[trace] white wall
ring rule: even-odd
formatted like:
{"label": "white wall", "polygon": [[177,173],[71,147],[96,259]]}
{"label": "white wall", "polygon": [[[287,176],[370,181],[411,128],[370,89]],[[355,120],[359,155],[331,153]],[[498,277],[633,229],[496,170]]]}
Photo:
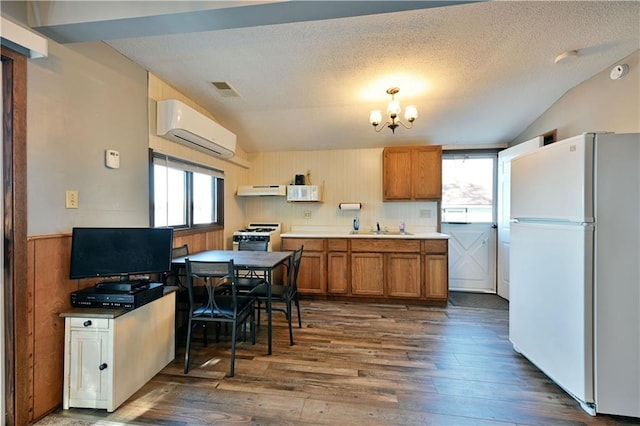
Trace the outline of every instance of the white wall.
{"label": "white wall", "polygon": [[[71,232],[73,226],[148,226],[149,220],[148,177],[147,72],[102,42],[62,45],[49,41],[49,57],[29,61],[27,88],[27,126],[28,236]],[[104,152],[107,148],[120,151],[120,169],[107,169],[104,164]],[[79,209],[65,209],[65,193],[67,189],[79,190]]]}
{"label": "white wall", "polygon": [[[275,184],[291,184],[296,174],[306,175],[310,170],[311,184],[323,185],[323,203],[288,203],[284,197],[238,197],[240,203],[244,204],[248,221],[276,221],[281,222],[285,231],[290,230],[291,226],[320,226],[351,227],[353,218],[358,214],[363,230],[377,222],[395,230],[403,220],[409,233],[416,226],[436,228],[437,206],[436,202],[382,202],[382,148],[369,149],[312,151],[269,152],[250,154],[251,167],[248,184],[256,185]],[[361,202],[363,206],[361,211],[343,211],[338,209],[338,203]],[[311,211],[311,219],[304,219],[304,211]],[[429,218],[420,217],[421,210],[426,210]]]}
{"label": "white wall", "polygon": [[[512,144],[519,143],[540,135],[557,128],[557,138],[560,140],[587,132],[600,131],[610,131],[618,133],[633,133],[640,132],[640,50],[617,62],[578,86],[570,90],[537,119],[521,134],[516,138]],[[611,80],[609,76],[611,68],[618,63],[625,63],[629,65],[629,73],[623,78],[619,80]]]}

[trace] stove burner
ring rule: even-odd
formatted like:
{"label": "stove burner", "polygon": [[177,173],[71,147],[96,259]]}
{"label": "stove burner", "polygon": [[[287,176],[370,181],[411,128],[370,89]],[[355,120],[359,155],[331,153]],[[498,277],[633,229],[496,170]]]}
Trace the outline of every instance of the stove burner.
{"label": "stove burner", "polygon": [[238,232],[271,232],[276,230],[276,228],[247,228],[237,231]]}

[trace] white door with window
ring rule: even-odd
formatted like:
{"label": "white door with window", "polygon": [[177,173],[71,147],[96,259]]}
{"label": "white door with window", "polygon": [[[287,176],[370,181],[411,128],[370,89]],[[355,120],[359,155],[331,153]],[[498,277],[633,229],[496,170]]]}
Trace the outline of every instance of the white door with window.
{"label": "white door with window", "polygon": [[450,235],[449,246],[449,290],[496,293],[496,236],[495,211],[496,154],[450,154],[444,153],[443,160],[442,232]]}
{"label": "white door with window", "polygon": [[498,232],[497,273],[497,294],[505,299],[509,299],[509,266],[510,236],[510,203],[511,161],[517,156],[533,150],[543,145],[543,137],[541,136],[524,142],[502,151],[498,155],[498,200],[497,228]]}

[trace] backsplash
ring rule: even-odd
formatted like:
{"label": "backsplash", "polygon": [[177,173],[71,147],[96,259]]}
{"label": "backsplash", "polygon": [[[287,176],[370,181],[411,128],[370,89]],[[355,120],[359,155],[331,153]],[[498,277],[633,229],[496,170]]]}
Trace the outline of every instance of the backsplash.
{"label": "backsplash", "polygon": [[[417,227],[421,228],[436,229],[438,204],[434,202],[382,202],[382,147],[372,149],[311,151],[266,152],[248,155],[251,164],[246,185],[254,185],[291,184],[297,175],[307,175],[310,180],[305,183],[322,186],[322,202],[287,202],[285,197],[235,197],[240,206],[244,206],[247,222],[274,221],[282,223],[283,232],[290,231],[292,226],[327,226],[345,228],[351,228],[354,217],[359,216],[361,229],[368,229],[377,223],[392,230],[397,230],[402,221],[406,224],[407,231]],[[362,210],[339,210],[339,203],[362,203]]]}

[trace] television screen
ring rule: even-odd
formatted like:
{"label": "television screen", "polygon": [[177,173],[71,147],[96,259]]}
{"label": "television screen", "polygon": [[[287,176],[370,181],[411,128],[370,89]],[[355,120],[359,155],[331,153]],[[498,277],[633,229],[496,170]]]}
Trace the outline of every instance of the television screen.
{"label": "television screen", "polygon": [[171,257],[173,229],[169,228],[85,228],[73,228],[71,253],[70,274],[71,279],[95,277],[110,277],[119,276],[121,280],[127,280],[129,275],[164,272],[171,270]]}

